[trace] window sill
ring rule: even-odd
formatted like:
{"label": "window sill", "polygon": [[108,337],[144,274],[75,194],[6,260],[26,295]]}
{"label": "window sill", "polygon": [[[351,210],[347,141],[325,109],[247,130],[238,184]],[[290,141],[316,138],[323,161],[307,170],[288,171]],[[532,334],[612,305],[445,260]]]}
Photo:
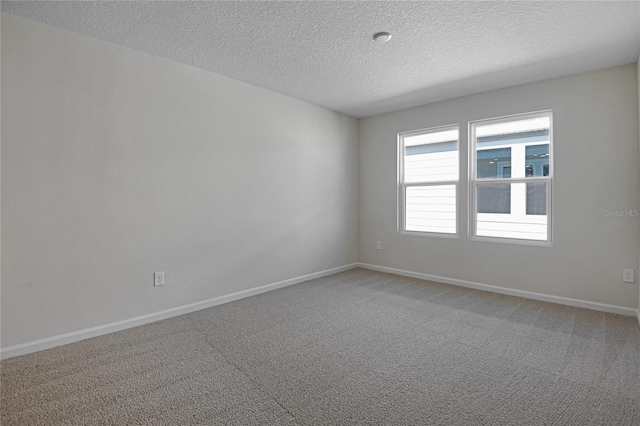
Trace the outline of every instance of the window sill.
{"label": "window sill", "polygon": [[459,239],[461,235],[457,234],[438,233],[430,232],[408,231],[400,230],[397,234],[411,236],[432,237],[452,239]]}
{"label": "window sill", "polygon": [[520,239],[505,238],[493,237],[473,236],[469,236],[468,241],[485,242],[490,242],[512,244],[525,245],[547,247],[553,247],[553,241],[528,240]]}

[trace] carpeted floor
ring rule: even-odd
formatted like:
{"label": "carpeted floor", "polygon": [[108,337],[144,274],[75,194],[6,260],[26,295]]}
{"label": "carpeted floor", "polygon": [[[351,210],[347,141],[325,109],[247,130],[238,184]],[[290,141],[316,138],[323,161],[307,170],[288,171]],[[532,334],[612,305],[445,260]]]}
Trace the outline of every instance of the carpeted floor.
{"label": "carpeted floor", "polygon": [[180,425],[195,424],[218,425],[343,425],[366,424],[403,425],[589,425],[593,424],[640,425],[640,332],[633,318],[445,285],[357,269],[156,323],[25,356],[2,361],[1,425]]}

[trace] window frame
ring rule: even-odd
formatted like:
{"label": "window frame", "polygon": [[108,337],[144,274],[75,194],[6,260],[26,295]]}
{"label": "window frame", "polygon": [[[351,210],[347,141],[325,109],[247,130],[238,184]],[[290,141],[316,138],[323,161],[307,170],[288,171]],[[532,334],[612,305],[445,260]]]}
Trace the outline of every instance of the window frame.
{"label": "window frame", "polygon": [[[469,202],[468,217],[468,239],[472,241],[481,241],[543,246],[553,246],[553,176],[554,172],[553,127],[553,110],[542,110],[533,112],[515,114],[485,119],[474,120],[468,122],[468,198]],[[497,124],[533,118],[549,117],[549,176],[514,178],[477,178],[477,169],[476,126]],[[477,219],[477,209],[476,200],[478,183],[482,184],[501,183],[546,183],[547,229],[547,240],[541,240],[488,236],[480,236],[476,235]]]}
{"label": "window frame", "polygon": [[[459,188],[461,169],[460,140],[460,123],[424,128],[415,130],[400,132],[397,135],[397,210],[397,233],[403,235],[408,235],[427,236],[443,238],[452,238],[456,239],[460,237],[460,199]],[[431,133],[436,133],[448,130],[457,130],[458,135],[456,145],[458,160],[458,180],[421,182],[414,182],[408,183],[404,182],[404,169],[405,149],[404,138]],[[446,185],[454,185],[456,197],[455,204],[456,208],[455,217],[455,233],[414,231],[406,230],[406,213],[405,204],[407,187],[443,186]]]}

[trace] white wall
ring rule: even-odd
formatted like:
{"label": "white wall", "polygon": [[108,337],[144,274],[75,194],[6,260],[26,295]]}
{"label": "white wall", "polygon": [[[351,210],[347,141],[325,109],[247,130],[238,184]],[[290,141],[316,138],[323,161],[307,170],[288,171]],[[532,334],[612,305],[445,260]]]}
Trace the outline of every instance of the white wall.
{"label": "white wall", "polygon": [[[637,70],[637,78],[638,100],[639,109],[638,118],[638,123],[640,128],[640,57],[639,55],[636,68]],[[638,307],[638,319],[640,322],[640,292],[639,290]],[[636,270],[636,281],[640,284],[640,270]],[[640,192],[640,173],[639,171],[638,181],[638,185],[636,191]],[[640,231],[639,233],[639,247],[640,245]],[[639,165],[640,163],[640,156],[639,158]],[[640,143],[640,138],[639,141]]]}
{"label": "white wall", "polygon": [[[446,101],[359,120],[359,256],[360,262],[450,278],[633,308],[637,306],[639,286],[622,282],[623,267],[638,269],[639,262],[638,217],[606,217],[604,210],[630,210],[639,208],[638,173],[638,108],[636,64],[514,87]],[[467,127],[468,121],[553,108],[555,170],[553,200],[553,247],[472,241],[468,240]],[[396,141],[398,132],[461,123],[461,181],[459,193],[460,239],[401,235],[397,233],[397,208]],[[377,240],[382,241],[382,251],[375,250]]]}
{"label": "white wall", "polygon": [[[357,261],[357,122],[352,118],[211,73],[9,15],[2,14],[2,347],[138,316],[343,265]],[[152,272],[164,270],[167,286],[154,289]]]}

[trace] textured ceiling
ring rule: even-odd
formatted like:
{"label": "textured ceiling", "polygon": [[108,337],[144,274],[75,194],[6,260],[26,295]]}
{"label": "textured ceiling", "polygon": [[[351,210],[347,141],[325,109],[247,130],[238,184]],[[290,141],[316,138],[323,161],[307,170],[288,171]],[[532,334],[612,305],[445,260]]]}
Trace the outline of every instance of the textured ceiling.
{"label": "textured ceiling", "polygon": [[[69,2],[2,1],[2,11],[188,64],[354,116],[361,117],[482,91],[585,71],[636,62],[640,46],[640,2],[559,2],[548,1],[468,2],[346,2],[186,2],[180,1],[158,2]],[[377,31],[390,31],[394,37],[386,44],[373,43],[372,36]]]}

